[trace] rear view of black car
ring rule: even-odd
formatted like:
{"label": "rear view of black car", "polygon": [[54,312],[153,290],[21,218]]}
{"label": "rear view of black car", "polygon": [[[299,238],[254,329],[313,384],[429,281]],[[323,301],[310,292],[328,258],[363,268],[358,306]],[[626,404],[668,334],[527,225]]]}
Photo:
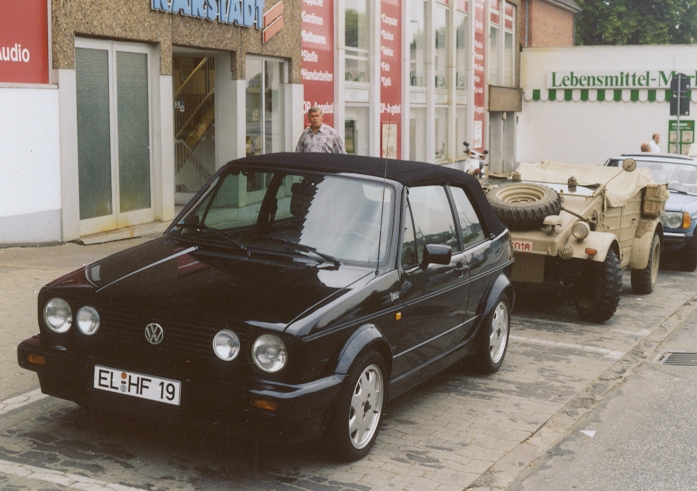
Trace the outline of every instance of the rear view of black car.
{"label": "rear view of black car", "polygon": [[377,437],[383,408],[393,398],[467,356],[484,374],[499,370],[506,352],[514,293],[509,279],[513,261],[509,232],[494,215],[477,181],[463,172],[420,163],[328,154],[274,154],[233,161],[218,171],[191,201],[161,238],[88,265],[43,287],[38,298],[39,334],[18,345],[19,365],[37,372],[43,393],[73,401],[96,412],[116,411],[134,416],[184,423],[223,424],[251,439],[288,443],[324,437],[339,460],[350,461],[366,456]]}

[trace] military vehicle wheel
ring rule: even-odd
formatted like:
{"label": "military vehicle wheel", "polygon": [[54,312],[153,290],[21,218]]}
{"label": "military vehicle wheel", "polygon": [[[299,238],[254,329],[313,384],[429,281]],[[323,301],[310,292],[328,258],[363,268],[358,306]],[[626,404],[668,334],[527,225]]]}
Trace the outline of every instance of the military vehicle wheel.
{"label": "military vehicle wheel", "polygon": [[659,234],[654,234],[648,264],[644,269],[638,270],[631,270],[631,283],[633,292],[639,294],[648,294],[653,291],[658,275],[660,263],[661,249],[661,244]]}
{"label": "military vehicle wheel", "polygon": [[619,303],[622,287],[622,272],[616,252],[610,248],[603,263],[593,262],[584,264],[581,279],[575,284],[574,293],[574,298],[576,310],[583,319],[591,322],[600,323],[605,322],[613,316]]}
{"label": "military vehicle wheel", "polygon": [[543,185],[528,183],[507,183],[492,189],[487,193],[487,197],[498,218],[511,230],[528,230],[541,227],[546,216],[559,214],[561,207],[561,197],[555,190]]}
{"label": "military vehicle wheel", "polygon": [[693,237],[684,247],[681,252],[680,261],[680,267],[681,271],[691,272],[697,270],[697,237]]}

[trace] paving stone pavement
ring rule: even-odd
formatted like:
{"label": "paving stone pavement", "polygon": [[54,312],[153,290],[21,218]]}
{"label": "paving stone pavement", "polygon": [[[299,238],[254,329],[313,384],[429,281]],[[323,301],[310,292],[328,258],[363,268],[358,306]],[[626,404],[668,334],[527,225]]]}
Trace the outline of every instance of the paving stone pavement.
{"label": "paving stone pavement", "polygon": [[203,433],[184,429],[144,424],[126,419],[98,418],[71,403],[38,395],[36,375],[17,368],[15,346],[19,341],[36,333],[36,294],[44,283],[83,264],[141,242],[148,238],[91,246],[67,245],[24,249],[0,249],[0,348],[3,353],[0,369],[0,489],[209,490],[225,489],[334,491],[413,490],[459,491],[468,488],[482,490],[505,489],[515,476],[561,438],[585,414],[650,355],[651,349],[697,309],[697,275],[662,269],[657,289],[651,296],[632,295],[628,275],[618,313],[603,325],[580,323],[570,303],[545,296],[515,306],[510,347],[501,371],[491,376],[478,376],[459,364],[387,405],[384,424],[375,447],[367,457],[353,464],[339,465],[325,458],[324,449],[314,443],[295,446],[263,445],[256,452],[253,445],[230,438],[224,431]]}

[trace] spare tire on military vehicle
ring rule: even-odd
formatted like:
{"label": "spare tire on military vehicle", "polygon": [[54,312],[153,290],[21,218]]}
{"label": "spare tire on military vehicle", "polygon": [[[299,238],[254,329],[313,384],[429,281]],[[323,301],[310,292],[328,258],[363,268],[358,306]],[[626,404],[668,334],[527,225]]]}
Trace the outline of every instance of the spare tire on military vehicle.
{"label": "spare tire on military vehicle", "polygon": [[503,184],[492,189],[487,194],[488,200],[499,219],[511,230],[529,230],[541,227],[546,216],[559,214],[561,210],[561,196],[550,187],[539,184],[523,182],[516,182]]}

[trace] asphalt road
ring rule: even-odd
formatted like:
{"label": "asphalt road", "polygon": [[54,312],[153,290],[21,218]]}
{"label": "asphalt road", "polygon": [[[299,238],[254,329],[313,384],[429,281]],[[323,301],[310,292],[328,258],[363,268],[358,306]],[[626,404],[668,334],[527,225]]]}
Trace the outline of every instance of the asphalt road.
{"label": "asphalt road", "polygon": [[697,482],[697,445],[695,439],[697,432],[697,413],[695,406],[697,395],[697,315],[693,314],[688,321],[679,328],[657,349],[655,358],[647,363],[573,428],[566,438],[552,448],[510,487],[508,491],[625,490],[694,490]]}
{"label": "asphalt road", "polygon": [[[74,404],[39,394],[36,376],[17,367],[15,345],[36,332],[36,295],[42,284],[81,265],[142,241],[142,239],[90,246],[70,244],[52,247],[0,249],[0,381],[0,489],[204,490],[229,489],[270,490],[424,490],[502,489],[526,483],[518,481],[576,433],[578,423],[621,391],[626,391],[652,360],[661,343],[697,309],[697,274],[663,268],[655,293],[643,297],[631,293],[628,273],[618,313],[604,325],[580,323],[571,304],[548,293],[532,293],[513,310],[510,348],[501,371],[489,377],[477,376],[462,366],[452,368],[389,404],[383,428],[374,449],[363,461],[341,466],[325,458],[323,449],[315,445],[264,445],[257,449],[249,443],[230,439],[224,431],[203,433],[121,419],[95,418]],[[646,379],[642,386],[660,379]]]}

